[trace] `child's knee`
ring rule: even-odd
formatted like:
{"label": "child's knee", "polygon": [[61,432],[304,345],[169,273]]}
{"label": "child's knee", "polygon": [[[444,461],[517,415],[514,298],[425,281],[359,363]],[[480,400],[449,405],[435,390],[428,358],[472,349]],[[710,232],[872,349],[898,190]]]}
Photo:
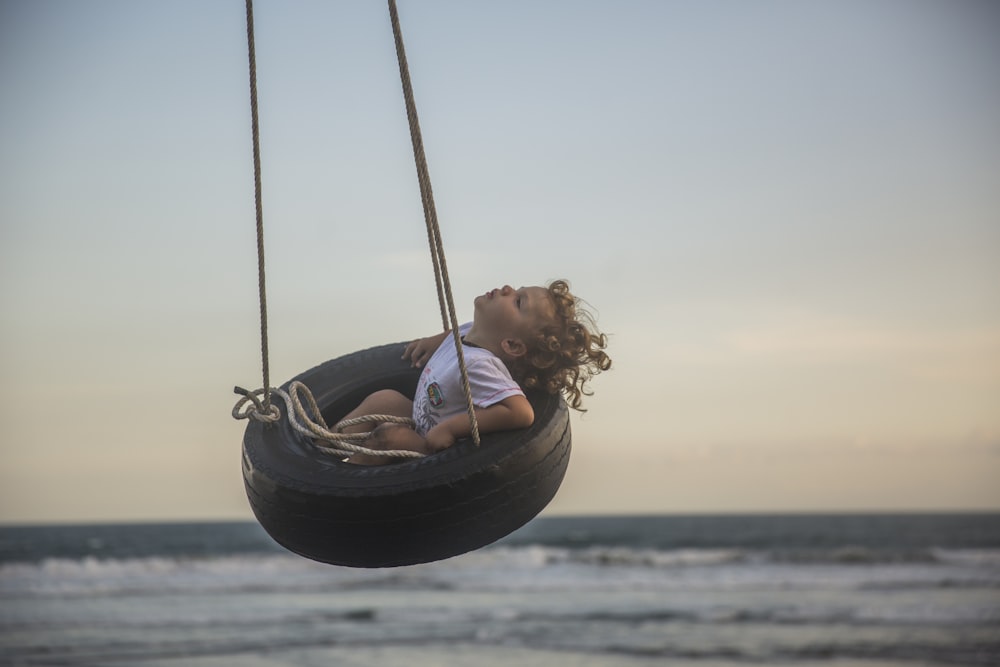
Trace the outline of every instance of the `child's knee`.
{"label": "child's knee", "polygon": [[396,390],[388,389],[377,391],[371,394],[363,401],[362,406],[365,410],[366,414],[386,414],[409,417],[412,411],[412,400],[411,400]]}

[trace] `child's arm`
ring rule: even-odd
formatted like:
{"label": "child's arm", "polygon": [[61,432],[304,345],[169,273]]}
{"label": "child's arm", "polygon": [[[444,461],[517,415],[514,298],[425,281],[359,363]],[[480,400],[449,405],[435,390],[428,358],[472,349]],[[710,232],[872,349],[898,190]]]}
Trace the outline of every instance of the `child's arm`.
{"label": "child's arm", "polygon": [[402,359],[409,359],[415,368],[420,368],[427,362],[451,331],[448,330],[441,333],[413,341],[406,346],[403,354]]}
{"label": "child's arm", "polygon": [[[475,412],[480,433],[484,433],[530,427],[534,420],[533,407],[523,395],[514,395],[486,408],[476,408]],[[433,453],[451,446],[457,439],[471,436],[471,429],[468,414],[464,412],[444,420],[427,432],[426,439]]]}

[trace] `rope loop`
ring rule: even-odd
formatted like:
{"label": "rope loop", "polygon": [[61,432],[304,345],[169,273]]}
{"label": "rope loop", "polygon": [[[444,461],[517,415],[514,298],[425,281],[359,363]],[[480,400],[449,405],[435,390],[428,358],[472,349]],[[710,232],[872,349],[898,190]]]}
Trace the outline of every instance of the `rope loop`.
{"label": "rope loop", "polygon": [[[232,415],[236,420],[249,419],[265,423],[274,423],[280,419],[281,413],[278,407],[272,403],[266,407],[263,402],[258,396],[266,396],[263,388],[252,392],[236,385],[233,392],[243,396],[233,408]],[[275,391],[272,387],[271,392]]]}
{"label": "rope loop", "polygon": [[343,429],[356,425],[369,423],[377,425],[386,424],[395,424],[407,426],[412,428],[414,424],[413,420],[406,418],[380,414],[375,414],[371,415],[363,415],[355,418],[339,421],[334,428],[334,432],[343,435],[367,435],[365,434],[344,434]]}
{"label": "rope loop", "polygon": [[[339,422],[332,430],[327,425],[309,388],[299,381],[292,381],[287,392],[278,388],[271,388],[269,393],[280,397],[286,403],[288,422],[296,432],[306,437],[314,446],[342,457],[346,457],[357,453],[394,458],[423,458],[424,454],[408,450],[375,450],[362,445],[372,435],[372,431],[357,433],[342,433],[343,429],[363,423],[383,424],[392,423],[412,428],[414,424],[412,419],[387,415],[368,415]],[[233,408],[233,417],[237,419],[252,419],[259,422],[272,423],[278,421],[282,415],[280,411],[273,403],[268,411],[258,396],[265,394],[262,388],[252,392],[236,386],[234,392],[243,396]]]}

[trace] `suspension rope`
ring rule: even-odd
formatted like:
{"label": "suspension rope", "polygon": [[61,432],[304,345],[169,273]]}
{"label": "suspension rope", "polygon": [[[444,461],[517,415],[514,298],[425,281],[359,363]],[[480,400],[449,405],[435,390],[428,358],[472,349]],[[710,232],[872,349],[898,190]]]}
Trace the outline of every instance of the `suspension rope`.
{"label": "suspension rope", "polygon": [[263,389],[262,414],[271,414],[269,372],[269,365],[265,279],[261,165],[260,153],[255,52],[252,0],[246,0],[246,15],[252,124],[252,134],[254,169],[257,247],[258,267],[258,281]]}
{"label": "suspension rope", "polygon": [[422,139],[395,0],[388,0],[389,9],[406,109],[429,242],[444,330],[451,330],[458,358],[469,418],[472,438],[477,447],[480,443],[479,430],[461,341],[445,256]]}
{"label": "suspension rope", "polygon": [[[270,387],[269,378],[261,174],[255,52],[252,0],[246,0],[246,14],[253,144],[259,294],[263,388],[253,393],[236,386],[234,392],[243,396],[232,410],[235,419],[249,418],[266,423],[276,422],[281,416],[280,410],[270,402],[271,393],[277,393],[285,402],[289,421],[298,433],[336,445],[315,444],[341,454],[361,453],[394,457],[421,457],[420,453],[403,450],[372,450],[356,444],[368,438],[371,433],[343,434],[340,429],[359,423],[401,423],[412,427],[412,420],[383,415],[372,415],[340,423],[331,431],[327,426],[308,388],[300,382],[291,382],[289,393]],[[444,251],[405,53],[395,0],[388,1],[423,207],[443,327],[451,330],[458,357],[472,438],[476,446],[480,446],[480,437]],[[302,405],[299,393],[305,394],[312,416]]]}

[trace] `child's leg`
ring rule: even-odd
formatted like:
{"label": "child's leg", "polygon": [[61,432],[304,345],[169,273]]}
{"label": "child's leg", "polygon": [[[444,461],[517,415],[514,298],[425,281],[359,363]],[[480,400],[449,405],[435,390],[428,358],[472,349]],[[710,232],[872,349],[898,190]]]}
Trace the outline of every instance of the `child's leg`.
{"label": "child's leg", "polygon": [[[395,390],[380,390],[366,397],[359,406],[345,416],[345,420],[361,416],[379,414],[408,418],[412,417],[413,401]],[[418,443],[424,441],[411,429],[403,425],[385,424],[380,426],[376,437],[369,438],[363,445],[372,449],[393,449],[398,447],[389,446],[389,440],[399,442],[399,449],[414,449]],[[348,462],[365,465],[376,465],[392,462],[391,458],[360,454],[355,454],[347,459]],[[345,433],[361,433],[373,431],[379,425],[371,423],[363,423],[343,429]],[[395,437],[386,437],[390,429],[395,431]],[[406,433],[395,430],[400,429]]]}
{"label": "child's leg", "polygon": [[[346,415],[343,419],[349,419],[361,416],[380,414],[408,418],[412,417],[413,401],[395,390],[381,390],[371,394],[363,400],[359,406]],[[343,429],[345,433],[359,433],[372,431],[376,425],[371,423],[363,423]]]}
{"label": "child's leg", "polygon": [[[430,449],[426,440],[409,427],[398,424],[381,424],[376,428],[368,439],[363,443],[364,447],[374,450],[406,450],[429,454],[433,453]],[[346,462],[364,465],[381,465],[400,461],[400,459],[391,457],[357,453],[350,456]]]}

